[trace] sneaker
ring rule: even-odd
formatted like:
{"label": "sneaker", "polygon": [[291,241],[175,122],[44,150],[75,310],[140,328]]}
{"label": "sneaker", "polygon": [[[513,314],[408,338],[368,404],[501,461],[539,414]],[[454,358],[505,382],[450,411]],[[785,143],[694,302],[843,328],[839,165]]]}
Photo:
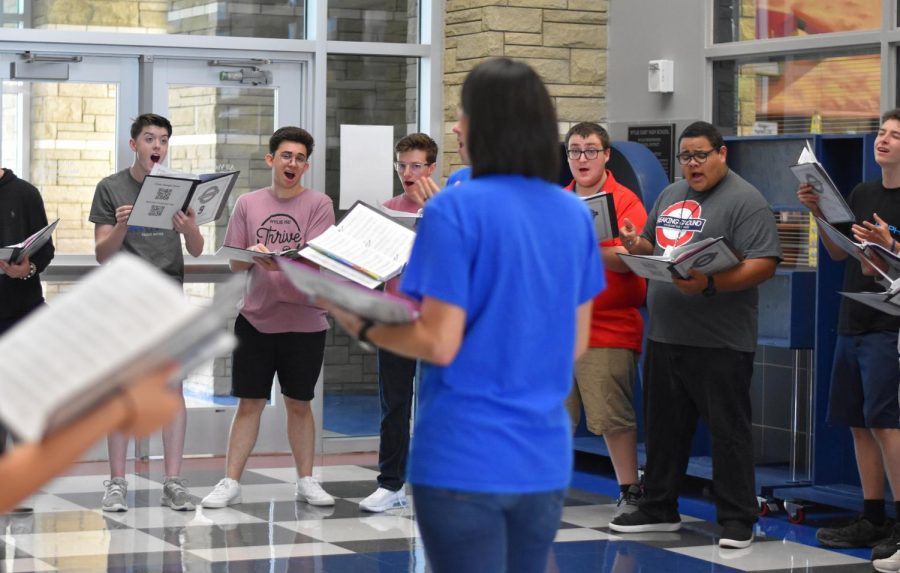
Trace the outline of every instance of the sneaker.
{"label": "sneaker", "polygon": [[636,512],[638,508],[638,502],[642,494],[641,487],[635,484],[631,484],[626,491],[622,492],[619,497],[616,505],[615,516]]}
{"label": "sneaker", "polygon": [[890,537],[884,540],[873,548],[871,556],[871,561],[880,560],[889,558],[895,554],[900,548],[900,522],[898,522],[893,525]]}
{"label": "sneaker", "polygon": [[407,506],[407,501],[405,493],[403,489],[392,491],[383,487],[379,487],[371,494],[359,503],[360,509],[369,512],[376,513],[380,513],[390,509],[399,508],[403,508]]}
{"label": "sneaker", "polygon": [[173,509],[179,511],[189,511],[195,509],[195,505],[191,500],[188,492],[186,488],[186,482],[183,478],[173,477],[165,478],[160,503]]}
{"label": "sneaker", "polygon": [[221,479],[210,493],[201,500],[201,506],[205,508],[223,508],[235,504],[242,503],[240,482],[226,477]]}
{"label": "sneaker", "polygon": [[673,520],[660,520],[639,509],[633,512],[623,514],[615,517],[610,521],[609,526],[610,530],[618,532],[627,533],[660,532],[670,532],[679,531],[681,524],[680,517],[677,517]]}
{"label": "sneaker", "polygon": [[334,498],[323,489],[318,481],[309,475],[298,480],[296,484],[296,499],[299,501],[304,501],[309,504],[315,506],[331,506],[335,504]]}
{"label": "sneaker", "polygon": [[897,573],[900,569],[900,550],[896,550],[892,555],[885,558],[875,559],[872,564],[875,570],[882,573]]}
{"label": "sneaker", "polygon": [[816,537],[820,544],[826,547],[837,548],[853,548],[874,547],[890,536],[891,532],[889,523],[878,527],[867,519],[861,516],[845,526],[833,528],[820,528],[816,533]]}
{"label": "sneaker", "polygon": [[723,522],[723,531],[718,543],[720,548],[726,548],[741,549],[749,547],[752,542],[754,537],[752,524],[733,520]]}
{"label": "sneaker", "polygon": [[108,512],[123,512],[129,510],[125,499],[127,491],[127,482],[124,478],[116,477],[102,483],[106,487],[106,491],[102,499],[102,510]]}

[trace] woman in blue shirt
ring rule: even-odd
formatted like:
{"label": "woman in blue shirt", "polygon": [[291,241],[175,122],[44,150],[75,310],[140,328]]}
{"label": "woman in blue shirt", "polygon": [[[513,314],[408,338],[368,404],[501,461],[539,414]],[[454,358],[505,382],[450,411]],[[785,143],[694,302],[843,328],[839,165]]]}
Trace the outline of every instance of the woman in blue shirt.
{"label": "woman in blue shirt", "polygon": [[363,341],[423,361],[418,410],[409,466],[417,519],[431,565],[436,572],[544,572],[561,515],[564,492],[571,478],[572,454],[571,433],[564,403],[572,382],[573,362],[587,346],[592,298],[604,287],[602,266],[590,216],[582,202],[556,185],[558,170],[558,127],[552,101],[538,76],[528,65],[503,58],[486,61],[473,69],[463,84],[459,127],[471,161],[472,179],[438,194],[427,203],[400,290],[421,302],[420,319],[406,325],[377,325],[333,307],[328,307],[345,329]]}

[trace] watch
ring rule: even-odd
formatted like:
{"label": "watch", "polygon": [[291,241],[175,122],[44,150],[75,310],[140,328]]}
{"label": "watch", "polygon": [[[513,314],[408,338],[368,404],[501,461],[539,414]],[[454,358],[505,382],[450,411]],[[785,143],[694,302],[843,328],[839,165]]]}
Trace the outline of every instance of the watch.
{"label": "watch", "polygon": [[713,275],[707,275],[708,282],[706,287],[703,289],[702,294],[707,297],[714,296],[717,292]]}

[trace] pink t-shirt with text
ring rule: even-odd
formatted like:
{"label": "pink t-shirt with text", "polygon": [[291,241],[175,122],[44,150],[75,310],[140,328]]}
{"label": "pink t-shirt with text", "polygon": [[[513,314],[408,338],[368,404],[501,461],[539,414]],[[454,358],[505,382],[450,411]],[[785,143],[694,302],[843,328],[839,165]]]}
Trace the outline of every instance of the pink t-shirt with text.
{"label": "pink t-shirt with text", "polygon": [[[224,245],[246,249],[257,244],[263,244],[270,252],[303,247],[310,240],[321,234],[335,223],[332,201],[327,195],[308,189],[289,199],[281,199],[275,196],[270,186],[247,193],[239,197],[233,210],[224,241]],[[247,289],[239,306],[241,314],[258,330],[265,333],[300,332],[318,332],[328,328],[324,310],[308,303],[307,297],[295,289],[281,271],[267,271],[255,264],[251,269]]]}

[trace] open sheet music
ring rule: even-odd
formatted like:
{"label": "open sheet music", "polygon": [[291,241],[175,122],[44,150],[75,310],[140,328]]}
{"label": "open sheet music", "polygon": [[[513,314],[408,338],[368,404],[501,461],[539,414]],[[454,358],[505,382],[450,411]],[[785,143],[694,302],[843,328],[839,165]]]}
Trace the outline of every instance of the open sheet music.
{"label": "open sheet music", "polygon": [[395,210],[381,205],[379,207],[382,212],[398,223],[413,230],[422,216],[422,209],[415,213]]}
{"label": "open sheet music", "polygon": [[586,197],[582,197],[582,199],[591,211],[592,216],[598,241],[604,241],[612,239],[618,236],[618,223],[612,194],[607,192],[602,192]]}
{"label": "open sheet music", "polygon": [[198,226],[218,219],[227,204],[227,200],[240,172],[235,171],[198,175],[194,175],[177,172],[156,164],[150,174],[145,177],[128,221],[128,225],[172,230],[174,228],[172,218],[178,210],[185,212],[190,208],[194,209]]}
{"label": "open sheet music", "polygon": [[807,140],[806,146],[802,151],[797,164],[789,167],[801,183],[807,183],[812,186],[819,198],[818,205],[824,217],[828,222],[833,224],[837,223],[854,222],[855,216],[838,189],[824,168],[817,160]]}
{"label": "open sheet music", "polygon": [[739,264],[742,258],[723,237],[705,239],[696,243],[692,243],[678,247],[662,255],[636,255],[617,253],[630,270],[639,276],[652,280],[672,282],[674,278],[689,279],[691,268],[709,276]]}
{"label": "open sheet music", "polygon": [[886,292],[861,292],[857,293],[847,292],[840,292],[841,295],[847,298],[861,303],[880,311],[893,316],[900,316],[900,296],[887,290]]}
{"label": "open sheet music", "polygon": [[243,291],[243,276],[218,286],[216,299],[211,306],[203,308],[189,304],[180,285],[149,264],[130,254],[120,253],[47,306],[40,308],[0,338],[0,421],[16,436],[26,441],[36,441],[54,429],[72,422],[137,376],[172,362],[180,363],[185,371],[230,348],[233,338],[224,327]]}
{"label": "open sheet music", "polygon": [[[819,218],[815,218],[822,233],[844,252],[858,260],[868,262],[889,283],[900,276],[900,257],[880,245],[868,242],[858,243],[849,238],[827,222]],[[873,262],[872,252],[888,265],[884,270],[877,262]]]}
{"label": "open sheet music", "polygon": [[295,288],[311,297],[326,300],[349,311],[378,323],[390,324],[412,322],[418,315],[418,305],[407,299],[394,295],[365,288],[326,271],[320,272],[301,263],[279,258],[276,261]]}
{"label": "open sheet music", "polygon": [[[30,257],[47,243],[50,239],[54,230],[59,222],[59,219],[56,220],[46,226],[33,234],[20,243],[3,247],[0,247],[0,260],[10,263],[20,263],[26,256]],[[0,274],[4,274],[1,270]]]}
{"label": "open sheet music", "polygon": [[215,254],[218,257],[246,262],[254,263],[256,258],[268,258],[285,257],[291,259],[296,259],[299,255],[299,249],[288,249],[277,252],[262,252],[222,245]]}
{"label": "open sheet music", "polygon": [[358,200],[339,222],[311,241],[300,252],[301,256],[331,271],[369,288],[374,288],[400,273],[408,260],[415,237],[415,232],[378,210]]}

